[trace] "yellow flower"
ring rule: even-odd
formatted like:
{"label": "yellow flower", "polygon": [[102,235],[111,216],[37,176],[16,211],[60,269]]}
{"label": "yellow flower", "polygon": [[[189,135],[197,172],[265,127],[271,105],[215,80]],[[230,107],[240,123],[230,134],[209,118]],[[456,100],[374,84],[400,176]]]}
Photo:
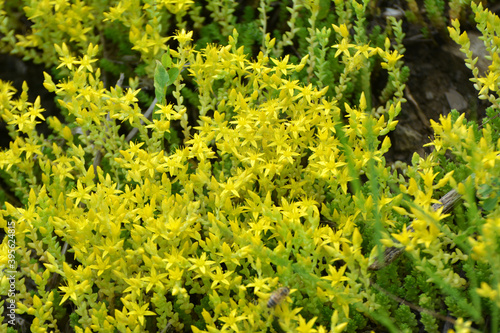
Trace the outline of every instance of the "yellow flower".
{"label": "yellow flower", "polygon": [[82,184],[79,179],[77,182],[77,192],[73,191],[66,196],[73,198],[76,198],[75,206],[79,204],[81,200],[86,200],[90,199],[90,191],[93,189],[94,185],[91,185],[84,188]]}
{"label": "yellow flower", "polygon": [[210,273],[210,275],[213,281],[211,287],[211,289],[213,289],[221,283],[225,284],[225,285],[229,286],[230,284],[229,280],[227,279],[233,272],[234,271],[229,271],[225,273],[223,273],[220,267],[216,267],[216,273]]}
{"label": "yellow flower", "polygon": [[276,72],[280,72],[284,75],[287,75],[287,70],[289,69],[293,69],[294,67],[294,65],[287,65],[289,59],[289,55],[287,55],[280,61],[276,59],[272,58],[271,57],[271,61],[276,65],[275,70]]}
{"label": "yellow flower", "polygon": [[223,327],[222,325],[222,330],[229,328],[236,332],[239,332],[240,330],[238,327],[237,323],[247,318],[248,317],[243,315],[237,316],[237,309],[233,309],[230,314],[229,316],[222,316],[218,319],[224,323]]}
{"label": "yellow flower", "polygon": [[341,26],[337,26],[333,24],[332,25],[332,26],[336,32],[342,36],[344,38],[348,37],[349,35],[349,31],[346,25],[344,24],[339,25]]}
{"label": "yellow flower", "polygon": [[67,46],[64,42],[61,48],[58,44],[54,44],[55,51],[60,55],[59,60],[60,58],[61,64],[56,68],[59,68],[65,66],[69,69],[71,70],[73,67],[73,65],[77,64],[76,59],[75,57],[71,56]]}
{"label": "yellow flower", "polygon": [[208,256],[204,252],[200,258],[189,258],[188,260],[193,263],[193,266],[192,266],[188,269],[189,271],[197,269],[203,274],[206,274],[206,268],[215,263],[215,261],[205,260],[207,259],[206,257]]}
{"label": "yellow flower", "polygon": [[478,295],[482,297],[491,299],[492,301],[496,301],[497,303],[500,301],[499,296],[498,290],[493,289],[490,285],[485,282],[481,282],[481,284],[480,288],[476,288],[476,291]]}
{"label": "yellow flower", "polygon": [[191,41],[192,39],[193,31],[187,32],[183,29],[181,31],[177,31],[174,37],[180,44],[185,44]]}
{"label": "yellow flower", "polygon": [[494,90],[497,86],[497,81],[500,75],[500,74],[489,71],[486,77],[477,79],[482,86],[479,92],[479,95],[487,94],[490,90]]}
{"label": "yellow flower", "polygon": [[397,61],[403,57],[403,55],[399,55],[397,51],[389,52],[378,49],[380,50],[379,52],[386,62],[382,62],[381,64],[382,68],[387,69],[395,68],[394,67]]}
{"label": "yellow flower", "polygon": [[368,45],[370,44],[364,44],[366,45],[358,46],[357,47],[357,51],[354,56],[354,58],[361,54],[366,58],[368,58],[378,51],[378,48],[373,48]]}
{"label": "yellow flower", "polygon": [[409,251],[413,249],[413,247],[411,244],[411,237],[412,233],[408,231],[408,230],[405,224],[401,232],[402,233],[396,234],[397,233],[390,234],[403,245],[406,247],[406,251]]}
{"label": "yellow flower", "polygon": [[353,44],[349,44],[347,38],[343,38],[340,44],[333,45],[332,48],[337,48],[337,52],[335,53],[335,57],[337,57],[342,53],[347,56],[349,57],[350,55],[349,48],[352,48],[356,46]]}
{"label": "yellow flower", "polygon": [[315,322],[317,319],[317,317],[313,317],[312,319],[307,322],[306,321],[299,313],[299,325],[296,329],[297,332],[310,333],[317,332],[317,330],[312,328]]}
{"label": "yellow flower", "polygon": [[125,299],[126,298],[121,298],[122,301],[125,306],[130,309],[129,314],[128,312],[129,317],[138,319],[141,325],[144,325],[145,316],[154,316],[157,314],[155,313],[147,310],[149,306],[149,303],[147,303],[142,306],[141,306],[136,302],[131,302]]}
{"label": "yellow flower", "polygon": [[311,97],[313,94],[312,84],[307,85],[309,86],[303,87],[298,87],[298,90],[301,92],[293,99],[298,99],[302,97],[304,97],[310,104],[311,100]]}
{"label": "yellow flower", "polygon": [[169,11],[173,14],[177,14],[178,13],[187,11],[194,2],[191,0],[160,0],[159,2],[160,4],[164,4]]}
{"label": "yellow flower", "polygon": [[168,273],[157,274],[157,272],[155,266],[152,266],[151,271],[149,276],[142,278],[142,280],[148,282],[148,284],[146,288],[146,292],[148,292],[154,287],[160,286],[159,287],[163,288],[164,286],[162,282],[166,280],[168,276]]}

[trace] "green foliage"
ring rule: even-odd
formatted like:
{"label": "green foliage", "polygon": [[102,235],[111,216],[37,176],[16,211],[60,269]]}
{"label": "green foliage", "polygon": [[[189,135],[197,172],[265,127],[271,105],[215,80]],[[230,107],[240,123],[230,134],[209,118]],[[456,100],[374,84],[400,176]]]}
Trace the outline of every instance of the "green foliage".
{"label": "green foliage", "polygon": [[[430,313],[441,312],[444,304],[456,319],[456,331],[467,331],[472,324],[487,330],[480,304],[490,313],[492,323],[498,323],[499,292],[498,223],[499,151],[497,118],[480,128],[455,112],[433,123],[434,151],[424,158],[416,155],[401,177],[384,160],[391,144],[388,134],[396,127],[409,70],[403,63],[404,35],[401,22],[389,17],[386,28],[374,28],[369,35],[366,15],[371,7],[369,1],[329,1],[252,2],[244,6],[232,1],[209,1],[205,7],[192,1],[138,2],[123,0],[109,6],[102,2],[48,4],[36,1],[25,3],[24,11],[33,25],[25,36],[8,32],[17,28],[13,8],[0,7],[2,42],[5,49],[58,68],[58,79],[45,72],[45,89],[56,94],[62,117],[45,117],[39,98],[29,103],[27,84],[18,96],[10,84],[0,81],[0,113],[12,140],[9,148],[0,152],[0,169],[20,202],[5,201],[0,214],[0,226],[8,231],[8,222],[16,222],[16,245],[18,314],[30,315],[32,332],[53,331],[66,313],[75,332],[98,331],[263,331],[306,332],[379,330],[440,332],[442,322]],[[484,77],[475,67],[466,33],[461,35],[458,21],[453,21],[450,34],[463,48],[480,97],[491,102],[490,116],[499,109],[498,89],[497,17],[475,4],[471,6],[493,62]],[[455,218],[431,207],[437,199],[452,188],[463,196],[462,216]],[[369,271],[369,265],[389,246],[404,247],[406,256],[380,272]],[[149,78],[157,102],[148,118],[140,107],[140,90]],[[423,2],[434,25],[442,24],[444,0]],[[129,84],[110,86],[103,71],[127,74]],[[371,86],[371,74],[376,71],[387,76],[387,83],[377,95]],[[281,285],[290,288],[290,294],[268,309],[268,300]],[[420,322],[408,306],[396,303],[397,297],[431,312],[422,312]],[[52,132],[48,138],[36,132],[35,126],[45,120]],[[8,267],[7,238],[3,239],[0,269]],[[2,278],[0,295],[8,294],[8,280]],[[149,102],[144,91],[141,101]],[[23,283],[29,278],[33,287]]]}
{"label": "green foliage", "polygon": [[76,331],[78,326],[78,328],[82,328],[81,327],[78,323],[80,316],[75,312],[73,312],[70,316],[70,326]]}
{"label": "green foliage", "polygon": [[154,81],[155,92],[156,98],[159,104],[165,104],[166,100],[165,101],[165,97],[167,90],[167,88],[175,82],[180,72],[178,68],[174,67],[171,68],[167,71],[164,66],[171,67],[171,62],[170,57],[166,53],[165,64],[159,61],[156,62],[157,65],[155,70]]}
{"label": "green foliage", "polygon": [[405,15],[408,21],[422,26],[422,33],[426,36],[430,35],[431,30],[436,31],[443,35],[445,38],[446,28],[449,20],[464,19],[470,8],[471,0],[452,0],[448,1],[442,0],[424,0],[423,2],[414,0],[406,0]]}
{"label": "green foliage", "polygon": [[397,324],[401,332],[414,332],[417,328],[418,322],[417,322],[415,314],[411,312],[410,308],[406,305],[402,305],[398,307],[398,308],[395,312],[395,317],[399,319]]}
{"label": "green foliage", "polygon": [[441,332],[441,331],[437,322],[436,318],[427,313],[423,313],[422,312],[420,321],[424,326],[425,332],[433,333],[437,333]]}
{"label": "green foliage", "polygon": [[443,30],[446,25],[444,13],[445,5],[445,0],[424,0],[424,7],[429,18],[432,24],[438,29]]}

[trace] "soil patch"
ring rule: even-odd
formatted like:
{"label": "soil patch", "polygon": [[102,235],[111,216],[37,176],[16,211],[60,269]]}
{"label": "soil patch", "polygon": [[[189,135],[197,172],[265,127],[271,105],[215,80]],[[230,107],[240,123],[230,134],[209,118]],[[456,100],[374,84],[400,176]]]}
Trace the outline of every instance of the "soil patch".
{"label": "soil patch", "polygon": [[423,148],[423,145],[431,141],[433,132],[429,120],[439,121],[440,115],[446,115],[453,109],[465,113],[468,120],[481,120],[485,115],[485,110],[488,104],[477,97],[477,93],[470,79],[473,73],[465,65],[464,61],[460,56],[459,47],[449,42],[430,40],[411,40],[405,45],[406,49],[404,57],[405,64],[410,68],[410,75],[405,92],[406,103],[402,106],[402,110],[398,118],[399,124],[391,135],[392,148],[387,158],[389,162],[397,160],[409,163],[414,152],[416,152],[423,156],[431,151],[431,147]]}

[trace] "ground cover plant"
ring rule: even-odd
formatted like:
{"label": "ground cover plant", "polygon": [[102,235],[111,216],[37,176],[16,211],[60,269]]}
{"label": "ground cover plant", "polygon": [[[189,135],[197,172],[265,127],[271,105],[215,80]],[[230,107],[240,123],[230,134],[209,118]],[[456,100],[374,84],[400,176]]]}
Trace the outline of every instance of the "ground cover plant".
{"label": "ground cover plant", "polygon": [[[499,98],[500,59],[498,53],[500,19],[480,3],[455,1],[406,1],[374,26],[383,11],[376,1],[195,1],[36,1],[0,2],[0,49],[46,66],[43,87],[54,95],[59,111],[47,116],[39,96],[31,99],[27,83],[18,91],[8,82],[0,81],[0,113],[11,142],[0,153],[2,187],[0,267],[3,273],[0,283],[2,330],[9,332],[351,332],[369,331],[412,332],[469,332],[498,331],[500,299],[499,199]],[[487,118],[479,125],[455,110],[431,123],[433,138],[428,155],[414,154],[410,163],[388,163],[386,159],[407,95],[404,88],[410,74],[404,63],[404,22],[420,22],[424,36],[448,34],[462,49],[480,100],[488,102]],[[482,36],[490,66],[481,72],[462,24],[473,22]],[[452,193],[454,210],[441,206]]]}

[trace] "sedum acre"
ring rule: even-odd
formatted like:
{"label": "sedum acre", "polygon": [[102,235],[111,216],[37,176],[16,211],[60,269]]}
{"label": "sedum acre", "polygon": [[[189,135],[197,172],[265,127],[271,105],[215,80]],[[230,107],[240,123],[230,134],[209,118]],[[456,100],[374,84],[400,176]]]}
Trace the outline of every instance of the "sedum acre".
{"label": "sedum acre", "polygon": [[[236,4],[209,0],[211,23],[220,27],[220,43],[197,44],[195,32],[186,28],[189,16],[195,30],[201,29],[200,5],[191,1],[136,2],[120,0],[100,13],[88,4],[32,2],[24,9],[31,21],[56,11],[56,18],[36,21],[28,38],[6,33],[7,13],[1,6],[3,42],[13,51],[56,67],[55,73],[45,73],[44,87],[56,95],[62,117],[46,117],[39,98],[30,103],[26,84],[19,95],[9,83],[0,81],[0,113],[11,137],[10,146],[0,152],[1,174],[20,203],[6,201],[0,212],[0,225],[5,231],[0,258],[0,268],[8,273],[0,279],[0,294],[5,296],[2,329],[28,321],[32,332],[62,331],[62,321],[78,332],[234,331],[239,332],[352,332],[383,327],[391,331],[437,330],[444,320],[453,323],[458,333],[498,325],[498,167],[499,131],[487,123],[480,130],[455,112],[431,124],[435,134],[432,153],[424,157],[416,155],[401,175],[388,166],[384,156],[392,146],[388,134],[395,129],[404,98],[403,34],[400,21],[387,19],[392,31],[371,45],[366,36],[365,14],[370,2],[334,1],[337,23],[325,25],[321,18],[324,1],[292,1],[287,9],[291,16],[288,33],[277,40],[267,31],[271,2],[259,1],[259,49],[253,57],[246,50],[250,44],[233,15]],[[93,32],[100,29],[111,34],[128,28],[128,40],[115,39],[136,52],[145,77],[153,75],[155,99],[149,117],[140,99],[139,77],[110,87],[100,66],[105,45]],[[475,59],[468,59],[480,97],[492,102],[491,114],[497,109],[498,63],[494,25],[498,17],[474,5],[478,25],[490,47],[492,64],[484,77],[474,69]],[[453,188],[462,196],[464,204],[455,216],[432,207],[442,195]],[[406,257],[375,273],[370,267],[386,247],[404,248]],[[389,77],[380,96],[373,97],[368,75],[375,66]],[[297,34],[298,44],[310,43],[301,56],[285,54]],[[450,34],[467,50],[467,35],[459,35],[459,22],[454,22]],[[270,296],[283,286],[290,289],[274,307],[268,307]],[[50,135],[38,133],[35,126],[44,120],[50,128]],[[164,35],[166,20],[176,28],[174,34]],[[84,25],[71,18],[78,14],[89,16]],[[297,24],[306,24],[298,13],[308,13],[307,30]],[[418,322],[409,306],[423,313]],[[56,29],[65,17],[66,29]]]}

